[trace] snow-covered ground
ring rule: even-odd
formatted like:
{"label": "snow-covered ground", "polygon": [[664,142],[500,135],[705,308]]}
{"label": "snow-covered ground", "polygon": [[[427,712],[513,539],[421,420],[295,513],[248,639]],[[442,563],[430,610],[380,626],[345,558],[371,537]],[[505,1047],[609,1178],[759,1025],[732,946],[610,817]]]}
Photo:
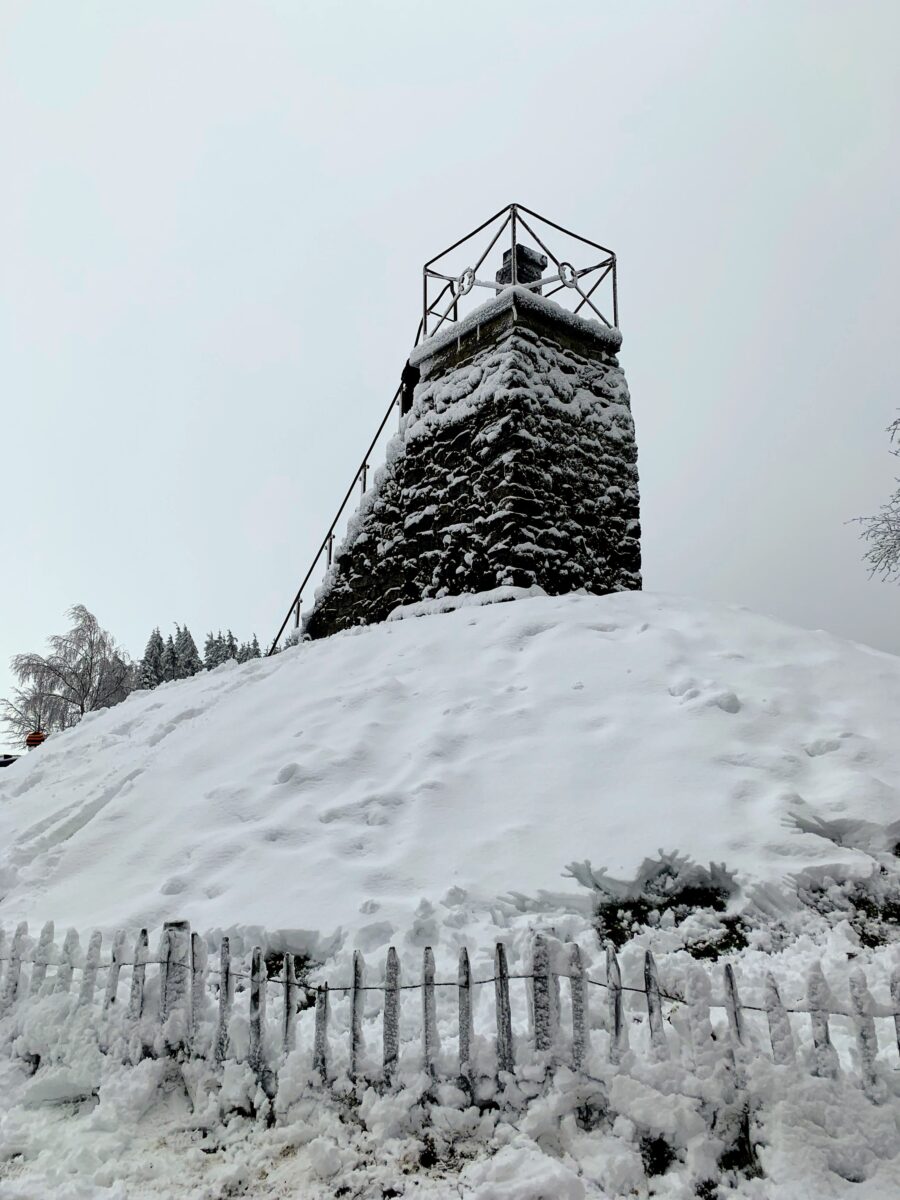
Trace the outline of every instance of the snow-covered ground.
{"label": "snow-covered ground", "polygon": [[[416,977],[424,944],[434,946],[440,978],[453,979],[459,946],[469,947],[476,979],[490,977],[493,942],[508,943],[513,973],[526,967],[535,928],[580,944],[591,976],[603,978],[603,950],[594,927],[592,878],[611,895],[631,894],[611,880],[634,881],[644,860],[677,849],[697,863],[719,862],[736,875],[728,912],[745,918],[745,946],[733,954],[746,1000],[759,1003],[766,971],[773,970],[788,1004],[803,1000],[805,972],[820,959],[844,1009],[849,966],[863,965],[876,1000],[885,1007],[897,945],[867,945],[838,903],[852,880],[895,878],[900,833],[900,659],[817,632],[802,631],[741,609],[638,593],[607,596],[522,596],[512,603],[432,605],[385,623],[132,696],[122,706],[93,716],[6,770],[0,780],[0,920],[7,930],[20,919],[110,932],[184,916],[215,945],[225,931],[241,954],[254,942],[312,956],[320,978],[347,983],[352,949],[362,949],[378,981],[388,944],[398,946],[405,980]],[[18,1052],[51,1057],[55,1037],[67,1070],[99,1088],[99,1105],[51,1105],[52,1075],[28,1079],[18,1057],[1,1068],[0,1197],[283,1196],[465,1195],[487,1200],[638,1196],[690,1197],[715,1170],[702,1109],[721,1095],[698,1093],[685,1064],[695,1052],[676,1011],[668,1013],[675,1063],[614,1072],[606,1065],[602,1002],[593,994],[591,1082],[561,1076],[526,1107],[473,1109],[453,1087],[423,1103],[429,1084],[416,1074],[420,1000],[403,1009],[402,1088],[392,1097],[367,1089],[352,1108],[307,1086],[308,1030],[281,1072],[281,1120],[271,1129],[237,1116],[222,1126],[220,1097],[188,1104],[183,1084],[165,1085],[165,1062],[126,1067],[100,1058],[49,996],[15,1030]],[[874,1200],[900,1191],[897,1052],[888,1021],[880,1021],[882,1104],[875,1106],[850,1079],[814,1079],[751,1055],[747,1067],[765,1179],[729,1179],[736,1196],[785,1200],[849,1195]],[[637,933],[620,951],[625,980],[639,984],[645,947],[652,945],[669,986],[682,987],[697,962],[683,949],[720,918],[699,912],[676,924],[668,917]],[[646,1182],[638,1146],[647,1129],[665,1136],[680,1150],[671,1170]],[[448,1069],[455,1035],[452,992],[437,998]],[[837,1017],[832,1032],[845,1067],[855,1064],[851,1023]],[[252,1089],[244,1067],[227,1066],[224,1095]],[[475,1030],[491,1033],[492,989],[482,988]],[[380,998],[374,993],[366,1020],[369,1046],[378,1046]],[[522,997],[516,1018],[523,1047],[528,1018]],[[593,1123],[588,1112],[602,1093],[608,1112]],[[336,1029],[346,1028],[346,1001],[335,1003]],[[719,964],[703,963],[717,987]],[[763,1016],[753,1035],[766,1047]]]}
{"label": "snow-covered ground", "polygon": [[561,877],[568,864],[588,858],[614,875],[633,875],[641,860],[662,847],[738,870],[747,888],[805,869],[871,870],[871,850],[888,850],[900,837],[900,661],[892,656],[737,609],[639,593],[604,596],[537,597],[365,628],[142,693],[58,736],[4,772],[0,785],[0,881],[4,921],[54,919],[81,929],[150,926],[181,916],[200,929],[252,926],[293,931],[291,949],[320,951],[347,932],[369,948],[409,929],[417,910],[465,895],[476,905],[509,893],[578,892]]}

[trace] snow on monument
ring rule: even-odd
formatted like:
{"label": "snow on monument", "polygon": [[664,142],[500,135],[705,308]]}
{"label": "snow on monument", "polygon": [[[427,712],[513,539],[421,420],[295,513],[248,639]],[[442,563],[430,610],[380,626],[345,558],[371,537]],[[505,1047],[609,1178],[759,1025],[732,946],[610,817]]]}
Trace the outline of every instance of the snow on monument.
{"label": "snow on monument", "polygon": [[[569,234],[590,260],[576,269],[531,229],[543,220],[520,206],[509,206],[499,232],[476,264],[449,275],[440,256],[425,266],[424,308],[419,340],[403,372],[400,430],[331,563],[305,628],[314,639],[351,626],[382,621],[399,605],[504,586],[539,586],[554,596],[582,589],[597,594],[641,588],[637,445],[626,382],[616,356],[622,341],[616,324],[615,255]],[[479,271],[504,230],[510,239],[493,279],[479,279]],[[612,281],[612,322],[597,308],[597,289]],[[494,293],[465,312],[460,310],[485,292]]]}

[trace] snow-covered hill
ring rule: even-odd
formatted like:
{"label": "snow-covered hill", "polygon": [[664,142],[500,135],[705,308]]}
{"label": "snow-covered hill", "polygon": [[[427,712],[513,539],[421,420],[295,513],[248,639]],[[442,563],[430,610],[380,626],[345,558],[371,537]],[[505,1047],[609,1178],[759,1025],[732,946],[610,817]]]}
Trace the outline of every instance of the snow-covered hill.
{"label": "snow-covered hill", "polygon": [[[220,1068],[198,1057],[176,1070],[168,1059],[96,1048],[112,1027],[51,986],[1,1016],[0,1194],[13,1200],[151,1200],[237,1196],[463,1196],[476,1200],[732,1197],[736,1200],[880,1200],[900,1189],[900,1106],[889,982],[897,967],[900,659],[732,608],[645,594],[509,598],[509,591],[418,605],[391,621],[141,694],[49,741],[0,778],[0,922],[132,928],[182,916],[210,935],[226,930],[244,962],[252,941],[311,954],[309,981],[330,981],[337,1078],[330,1090],[310,1075],[312,1009],[300,1016],[296,1051],[281,1057],[278,997],[268,1015],[265,1056],[278,1070],[277,1121],[270,1129],[247,1109],[268,1103],[247,1060],[246,990],[230,1027],[233,1056]],[[627,914],[616,927],[634,1058],[611,1067],[605,993],[590,988],[591,1051],[583,1075],[561,1067],[550,1080],[533,1052],[526,984],[535,930],[578,947],[591,980],[605,979],[605,948],[593,904],[595,883]],[[441,981],[454,981],[458,948],[470,950],[480,1062],[478,1102],[451,1083],[437,1085],[421,1068],[422,1002],[410,991],[401,1009],[398,1087],[385,1090],[379,1079],[384,948],[397,946],[405,980],[420,979],[423,945],[433,945]],[[698,973],[717,982],[724,955],[737,967],[749,1036],[740,1056],[748,1140],[737,1159],[725,1115],[736,1107],[730,1073],[699,1078],[691,1023],[678,999]],[[664,912],[613,881],[650,877],[660,847],[737,873],[726,914],[694,902]],[[495,1092],[493,942],[506,943],[514,992],[517,1076]],[[876,1002],[880,1104],[861,1089],[847,978],[862,968]],[[821,963],[833,989],[831,1034],[843,1068],[838,1078],[816,1077],[805,1001],[810,967]],[[373,982],[362,1017],[371,1070],[354,1086],[345,1075],[352,948],[365,951]],[[650,1065],[642,984],[645,949],[654,950],[668,995],[665,1024],[673,1059]],[[794,1067],[773,1065],[763,1000],[770,970],[790,1008],[801,1061]],[[459,1026],[454,988],[439,988],[436,1003],[444,1079],[451,1079]],[[716,1047],[729,1046],[720,1008]],[[199,1040],[212,1036],[208,1008]],[[144,1022],[157,1029],[153,1001]]]}
{"label": "snow-covered hill", "polygon": [[525,598],[388,622],[142,693],[58,736],[4,772],[0,780],[1,916],[101,928],[151,926],[181,915],[203,930],[256,926],[285,931],[297,947],[323,951],[341,929],[369,950],[425,921],[432,938],[447,911],[486,904],[505,894],[586,893],[563,871],[578,860],[626,878],[661,847],[735,869],[746,898],[803,870],[866,873],[900,838],[900,659],[817,632],[805,632],[741,609],[648,594]]}

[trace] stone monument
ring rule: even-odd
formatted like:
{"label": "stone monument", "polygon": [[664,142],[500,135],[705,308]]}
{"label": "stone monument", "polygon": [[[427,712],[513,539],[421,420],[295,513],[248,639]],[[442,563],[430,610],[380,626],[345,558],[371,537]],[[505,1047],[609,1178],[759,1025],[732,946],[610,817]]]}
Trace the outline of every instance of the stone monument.
{"label": "stone monument", "polygon": [[[537,584],[552,595],[584,589],[594,594],[641,588],[639,501],[636,440],[627,385],[616,355],[622,342],[619,329],[575,314],[540,293],[547,256],[515,242],[516,283],[512,282],[512,247],[495,277],[497,294],[462,318],[445,324],[414,349],[404,370],[401,427],[333,559],[304,628],[315,639],[355,625],[383,621],[395,607],[447,595]],[[555,279],[567,279],[563,263]]]}

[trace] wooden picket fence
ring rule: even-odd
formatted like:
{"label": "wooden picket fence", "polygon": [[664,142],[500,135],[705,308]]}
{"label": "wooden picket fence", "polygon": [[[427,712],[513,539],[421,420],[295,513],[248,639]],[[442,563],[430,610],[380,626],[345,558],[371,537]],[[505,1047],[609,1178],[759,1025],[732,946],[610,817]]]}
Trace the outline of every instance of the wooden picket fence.
{"label": "wooden picket fence", "polygon": [[[564,970],[545,936],[534,937],[531,972],[510,975],[505,944],[496,943],[491,977],[473,980],[468,952],[460,949],[456,980],[437,981],[432,948],[424,948],[421,980],[402,984],[399,958],[393,946],[387,952],[383,984],[366,985],[363,954],[354,952],[351,980],[337,987],[308,986],[297,979],[295,957],[286,952],[279,978],[268,979],[262,948],[253,948],[248,974],[234,966],[228,937],[221,938],[217,969],[209,966],[206,941],[183,920],[165,923],[158,958],[150,957],[147,929],[140,930],[129,960],[124,931],[114,935],[109,961],[102,961],[102,934],[93,932],[83,955],[78,934],[71,929],[58,950],[52,921],[45,925],[30,955],[27,923],[19,924],[7,952],[3,930],[0,942],[0,1028],[41,996],[72,993],[75,971],[81,973],[74,1008],[98,1006],[101,1014],[124,1013],[120,998],[122,969],[130,970],[125,1027],[158,1022],[164,1052],[180,1058],[205,1057],[220,1065],[233,1056],[229,1032],[238,978],[248,983],[248,1064],[271,1091],[281,1058],[295,1049],[298,1012],[315,1005],[310,1068],[323,1085],[335,1077],[330,1007],[335,992],[350,994],[347,1073],[353,1082],[367,1078],[362,1056],[363,1009],[367,992],[383,992],[381,1068],[376,1080],[388,1086],[396,1080],[400,1061],[401,992],[415,990],[422,996],[422,1037],[419,1067],[437,1080],[440,1069],[436,989],[453,988],[457,994],[458,1031],[453,1080],[473,1084],[479,1069],[474,1059],[473,988],[494,986],[496,1077],[514,1076],[521,1045],[514,1036],[510,981],[526,980],[530,993],[529,1038],[550,1069],[562,1063],[579,1073],[585,1069],[591,1047],[589,988],[604,990],[609,1062],[619,1066],[630,1051],[629,1027],[644,1015],[626,1011],[625,994],[639,994],[646,1017],[651,1061],[664,1062],[671,1056],[662,1002],[682,1005],[694,1027],[705,1023],[708,1044],[712,1010],[725,1008],[729,1036],[721,1049],[731,1060],[759,1053],[760,1040],[748,1031],[748,1013],[765,1015],[772,1062],[786,1066],[797,1063],[797,1040],[790,1016],[801,1015],[811,1026],[811,1070],[818,1075],[836,1077],[840,1067],[828,1024],[831,1017],[842,1016],[853,1022],[863,1088],[878,1100],[876,1018],[893,1021],[892,1038],[900,1049],[900,966],[890,978],[890,1005],[875,1003],[861,968],[849,973],[850,1010],[829,1007],[831,992],[818,962],[808,973],[805,1005],[786,1007],[772,974],[767,977],[762,1005],[742,1003],[733,966],[723,966],[721,1000],[713,1001],[707,972],[697,964],[684,996],[662,988],[653,954],[645,952],[643,988],[624,986],[614,947],[607,946],[605,979],[589,978],[578,945],[563,946]],[[281,988],[279,1055],[268,1062],[265,1031],[267,992]],[[208,988],[213,991],[215,1027],[212,1043],[198,1035],[201,1016],[207,1011]],[[158,1010],[146,1011],[147,967],[158,972]],[[561,981],[569,992],[565,1039],[561,1038]],[[98,975],[107,976],[98,1002]]]}

